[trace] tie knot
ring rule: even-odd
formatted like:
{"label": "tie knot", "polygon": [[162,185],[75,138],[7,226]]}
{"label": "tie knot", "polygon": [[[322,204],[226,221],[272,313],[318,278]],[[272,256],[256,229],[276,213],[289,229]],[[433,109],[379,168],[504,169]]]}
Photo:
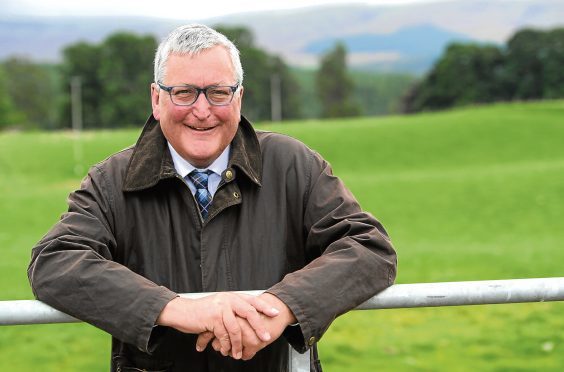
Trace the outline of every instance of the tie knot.
{"label": "tie knot", "polygon": [[202,171],[192,170],[194,171],[190,172],[188,176],[193,183],[197,190],[198,189],[206,189],[208,188],[208,184],[209,174],[212,172],[208,170]]}

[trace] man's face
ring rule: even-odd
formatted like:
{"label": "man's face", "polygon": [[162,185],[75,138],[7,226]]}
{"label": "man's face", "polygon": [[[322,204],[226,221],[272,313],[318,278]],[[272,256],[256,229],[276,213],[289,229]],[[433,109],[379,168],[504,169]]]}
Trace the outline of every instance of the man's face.
{"label": "man's face", "polygon": [[[231,103],[225,106],[214,106],[209,103],[203,92],[192,106],[178,106],[172,103],[168,92],[160,89],[153,82],[151,89],[152,108],[154,117],[159,120],[164,136],[178,153],[186,160],[196,167],[204,168],[210,165],[223,151],[229,144],[235,135],[239,124],[243,89],[242,87],[236,92]],[[235,85],[235,73],[227,50],[221,46],[217,46],[192,56],[188,55],[170,54],[166,66],[166,76],[161,83],[167,86],[192,85],[202,88],[211,85],[231,86]]]}

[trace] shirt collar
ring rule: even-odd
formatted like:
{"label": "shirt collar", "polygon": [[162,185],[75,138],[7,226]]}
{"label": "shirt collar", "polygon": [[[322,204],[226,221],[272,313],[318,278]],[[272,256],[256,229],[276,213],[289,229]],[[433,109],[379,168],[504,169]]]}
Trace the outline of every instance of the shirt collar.
{"label": "shirt collar", "polygon": [[[177,172],[180,176],[184,178],[191,172],[195,169],[202,170],[204,169],[197,168],[180,156],[170,143],[167,140],[168,147],[170,151],[175,168]],[[220,176],[227,169],[228,165],[230,149],[231,145],[228,145],[220,155],[209,167],[205,168],[211,171]]]}
{"label": "shirt collar", "polygon": [[[123,192],[132,192],[147,189],[154,186],[162,180],[176,177],[178,173],[175,169],[170,149],[168,150],[167,141],[162,132],[159,122],[151,114],[144,126],[141,134],[132,150],[124,152],[125,156],[130,156],[125,172],[122,188]],[[236,168],[252,182],[261,188],[262,172],[262,160],[261,149],[257,135],[249,121],[242,115],[239,126],[230,146],[228,168]]]}

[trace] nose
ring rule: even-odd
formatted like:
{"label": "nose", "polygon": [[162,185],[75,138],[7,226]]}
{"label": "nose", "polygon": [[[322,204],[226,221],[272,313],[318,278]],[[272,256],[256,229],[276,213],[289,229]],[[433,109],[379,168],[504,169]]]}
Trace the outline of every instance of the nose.
{"label": "nose", "polygon": [[206,98],[204,93],[202,92],[192,106],[192,114],[199,120],[203,120],[207,119],[210,115],[211,113],[210,109],[210,105]]}

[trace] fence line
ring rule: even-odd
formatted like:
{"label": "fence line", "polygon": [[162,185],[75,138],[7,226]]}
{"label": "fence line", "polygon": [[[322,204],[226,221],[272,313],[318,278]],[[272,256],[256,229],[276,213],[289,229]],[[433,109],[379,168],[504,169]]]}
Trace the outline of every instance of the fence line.
{"label": "fence line", "polygon": [[[356,310],[403,308],[449,306],[493,304],[535,302],[564,301],[564,277],[552,278],[499,280],[407,284],[397,284],[392,286],[358,306]],[[20,300],[16,301],[0,301],[0,325],[17,325],[79,322],[80,321],[39,301],[33,300]],[[189,298],[200,298],[211,293],[194,293],[180,295]],[[243,291],[242,293],[257,295],[263,291]]]}
{"label": "fence line", "polygon": [[[358,306],[356,310],[428,307],[494,304],[559,301],[564,301],[564,277],[548,278],[501,280],[430,283],[408,284],[398,284],[392,286]],[[31,300],[21,300],[17,301],[0,301],[0,325],[17,325],[79,322],[80,321],[39,301]],[[289,363],[293,372],[309,371],[309,357],[308,353],[301,355],[292,350]],[[198,298],[211,294],[209,293],[197,293],[193,294],[182,294],[181,297]],[[263,291],[244,291],[243,293],[258,295]]]}

